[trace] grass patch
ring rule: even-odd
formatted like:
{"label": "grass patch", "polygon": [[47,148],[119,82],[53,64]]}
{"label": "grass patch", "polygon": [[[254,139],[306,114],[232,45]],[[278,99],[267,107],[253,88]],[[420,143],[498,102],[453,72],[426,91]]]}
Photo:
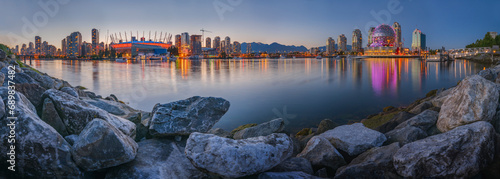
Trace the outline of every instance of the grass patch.
{"label": "grass patch", "polygon": [[75,87],[81,90],[87,90],[87,88],[83,86],[77,86]]}
{"label": "grass patch", "polygon": [[395,110],[393,109],[397,109],[396,108],[392,106],[388,106],[384,108],[383,107],[383,112],[389,112]]}
{"label": "grass patch", "polygon": [[256,126],[258,125],[254,123],[250,124],[248,124],[242,125],[238,127],[231,131],[230,135],[231,134],[232,137],[236,132],[238,132],[244,129]]}
{"label": "grass patch", "polygon": [[386,123],[395,116],[398,112],[397,111],[392,113],[387,114],[383,114],[383,115],[380,114],[364,120],[362,122],[365,127],[372,129],[374,129]]}
{"label": "grass patch", "polygon": [[309,128],[305,128],[301,130],[295,135],[297,137],[302,136],[306,136],[311,134],[312,132],[313,131]]}
{"label": "grass patch", "polygon": [[437,93],[437,89],[436,89],[429,91],[426,95],[426,97],[431,97],[436,95]]}
{"label": "grass patch", "polygon": [[16,62],[19,66],[21,68],[28,68],[33,71],[38,72],[36,73],[42,74],[41,72],[35,69],[30,66],[25,64],[21,61],[20,60],[16,60]]}

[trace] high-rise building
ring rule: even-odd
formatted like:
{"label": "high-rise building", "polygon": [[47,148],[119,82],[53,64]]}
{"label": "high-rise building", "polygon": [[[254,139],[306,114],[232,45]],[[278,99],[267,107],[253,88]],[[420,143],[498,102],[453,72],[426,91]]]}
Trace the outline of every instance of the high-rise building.
{"label": "high-rise building", "polygon": [[223,40],[221,41],[220,42],[220,46],[221,52],[220,53],[224,52],[225,54],[226,42],[227,41]]}
{"label": "high-rise building", "polygon": [[47,55],[50,49],[49,48],[48,42],[44,41],[43,41],[41,49],[42,49],[41,52],[42,55]]}
{"label": "high-rise building", "polygon": [[23,44],[21,50],[21,55],[27,55],[27,45],[25,44]]}
{"label": "high-rise building", "polygon": [[181,35],[177,34],[175,37],[175,46],[178,48],[182,47],[181,46]]}
{"label": "high-rise building", "polygon": [[77,57],[83,55],[82,52],[82,37],[80,32],[73,32],[67,38],[67,56],[73,57]]}
{"label": "high-rise building", "polygon": [[221,44],[221,41],[219,36],[216,36],[213,41],[213,48],[215,48],[218,53],[221,53],[221,46],[220,48]]}
{"label": "high-rise building", "polygon": [[332,37],[329,37],[326,42],[326,50],[327,54],[331,55],[335,53],[335,42]]}
{"label": "high-rise building", "polygon": [[92,29],[91,34],[92,32],[92,55],[97,55],[99,51],[99,32],[96,28]]}
{"label": "high-rise building", "polygon": [[372,40],[373,36],[373,33],[375,29],[375,27],[370,27],[370,29],[368,33],[368,42],[367,47],[371,47],[370,46],[373,42],[373,38]]}
{"label": "high-rise building", "polygon": [[66,56],[66,51],[67,47],[66,38],[64,38],[61,42],[61,48],[62,50],[60,55],[65,56]]}
{"label": "high-rise building", "polygon": [[205,43],[205,47],[207,48],[211,48],[211,38],[209,37],[207,37]]}
{"label": "high-rise building", "polygon": [[232,50],[232,47],[230,37],[226,36],[225,39],[225,46],[224,50],[226,54],[230,54]]}
{"label": "high-rise building", "polygon": [[342,34],[338,36],[338,40],[337,40],[339,52],[340,51],[346,52],[347,51],[346,38],[344,34]]}
{"label": "high-rise building", "polygon": [[411,44],[412,50],[416,51],[421,50],[425,50],[426,48],[426,35],[419,30],[420,29],[416,29],[413,31],[412,38],[412,46]]}
{"label": "high-rise building", "polygon": [[200,35],[191,35],[190,37],[191,51],[192,55],[201,55],[202,53],[201,40],[202,36]]}
{"label": "high-rise building", "polygon": [[401,26],[398,22],[394,22],[393,26],[392,26],[396,34],[396,39],[395,46],[398,47],[403,47],[402,41],[401,30]]}
{"label": "high-rise building", "polygon": [[42,46],[41,38],[40,36],[35,36],[35,53],[36,55],[40,55],[41,53],[41,47],[42,49],[41,44]]}
{"label": "high-rise building", "polygon": [[57,51],[57,48],[53,45],[48,45],[47,55],[51,56],[55,56]]}
{"label": "high-rise building", "polygon": [[352,51],[355,52],[361,52],[362,48],[362,35],[360,29],[355,29],[352,34]]}
{"label": "high-rise building", "polygon": [[190,55],[191,46],[190,45],[190,37],[188,33],[186,32],[185,32],[181,34],[181,54],[185,54],[183,55],[188,56]]}
{"label": "high-rise building", "polygon": [[233,53],[236,54],[241,54],[241,45],[238,41],[234,41],[233,44]]}
{"label": "high-rise building", "polygon": [[246,47],[247,52],[246,50],[247,54],[251,54],[252,52],[252,43],[247,43],[247,49]]}
{"label": "high-rise building", "polygon": [[29,55],[33,55],[35,52],[34,43],[32,42],[29,43],[28,53]]}

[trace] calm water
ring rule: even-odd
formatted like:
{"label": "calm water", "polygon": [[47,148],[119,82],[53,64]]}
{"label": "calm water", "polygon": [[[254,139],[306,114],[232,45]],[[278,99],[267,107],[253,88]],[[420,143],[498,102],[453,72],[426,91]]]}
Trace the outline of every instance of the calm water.
{"label": "calm water", "polygon": [[64,79],[74,86],[80,85],[103,96],[114,94],[134,108],[150,111],[156,103],[166,103],[190,97],[195,95],[223,97],[232,103],[230,109],[214,127],[230,130],[240,125],[250,123],[261,123],[277,117],[285,117],[288,122],[287,129],[294,131],[306,127],[315,127],[322,119],[329,118],[341,124],[354,120],[360,120],[370,114],[380,112],[383,107],[407,105],[413,101],[424,96],[428,91],[439,88],[449,88],[468,75],[476,73],[486,67],[481,64],[459,60],[449,63],[423,62],[417,59],[360,59],[356,60],[344,59],[254,59],[250,60],[202,60],[196,61],[180,60],[176,62],[142,61],[135,63],[120,63],[108,61],[32,60],[33,67],[55,77]]}

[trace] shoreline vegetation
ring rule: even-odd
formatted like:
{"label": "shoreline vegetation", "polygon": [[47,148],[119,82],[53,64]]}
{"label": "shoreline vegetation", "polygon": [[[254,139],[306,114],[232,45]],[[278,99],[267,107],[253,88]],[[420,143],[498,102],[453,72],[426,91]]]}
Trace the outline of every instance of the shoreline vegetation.
{"label": "shoreline vegetation", "polygon": [[[15,151],[15,172],[3,170],[13,164],[2,161],[0,175],[8,177],[37,178],[238,178],[419,178],[427,177],[448,178],[500,178],[500,65],[489,68],[462,80],[453,88],[432,90],[424,97],[405,107],[386,107],[380,113],[368,116],[360,122],[344,125],[339,125],[328,119],[321,121],[317,128],[306,128],[294,134],[284,133],[285,121],[280,118],[260,124],[245,124],[231,131],[211,128],[230,108],[230,102],[222,98],[197,96],[178,101],[156,104],[150,112],[133,109],[113,95],[102,97],[80,86],[75,87],[63,80],[52,77],[0,52],[0,81],[4,84],[0,89],[1,102],[0,115],[3,119],[0,125],[2,142],[0,160],[5,161],[9,160],[8,152]],[[10,116],[5,109],[8,101],[8,65],[15,66],[15,98],[16,106],[15,149],[8,148],[7,140],[9,127],[6,117]]]}

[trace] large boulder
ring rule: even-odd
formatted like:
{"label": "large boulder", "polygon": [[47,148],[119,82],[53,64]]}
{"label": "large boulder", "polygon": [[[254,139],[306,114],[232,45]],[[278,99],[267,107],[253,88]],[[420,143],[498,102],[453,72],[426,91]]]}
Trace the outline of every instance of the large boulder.
{"label": "large boulder", "polygon": [[267,172],[259,174],[258,179],[320,179],[320,177],[318,177],[302,172],[298,171],[294,171],[292,172]]}
{"label": "large boulder", "polygon": [[21,93],[28,98],[28,99],[35,107],[39,108],[41,105],[43,101],[42,100],[42,96],[46,89],[38,85],[39,84],[21,83],[23,84],[18,84],[14,85],[16,90],[17,91]]}
{"label": "large boulder", "polygon": [[493,160],[495,147],[494,140],[495,132],[491,124],[483,121],[478,122],[458,127],[448,132],[428,137],[405,145],[394,154],[393,161],[397,173],[405,177],[418,178],[425,178],[429,177],[436,178],[467,178],[475,176]]}
{"label": "large boulder", "polygon": [[58,90],[52,89],[48,89],[42,96],[43,100],[44,99],[48,98],[52,100],[57,111],[67,129],[69,134],[78,134],[82,131],[86,124],[95,118],[103,119],[107,121],[125,134],[135,139],[135,131],[136,127],[134,123],[114,115],[110,114],[103,110],[87,103],[79,99],[64,92]]}
{"label": "large boulder", "polygon": [[150,140],[145,140],[138,143],[139,147],[136,157],[133,161],[110,169],[106,174],[107,179],[118,179],[139,178],[160,179],[173,178],[171,179],[196,178],[206,178],[208,175],[196,169],[186,157],[184,153],[184,148],[173,141],[166,139],[148,139]]}
{"label": "large boulder", "polygon": [[235,133],[233,136],[234,139],[244,139],[253,137],[264,136],[274,133],[280,132],[284,129],[285,125],[285,123],[283,119],[282,118],[278,118],[258,125],[253,127],[246,128]]}
{"label": "large boulder", "polygon": [[320,136],[315,136],[308,141],[306,146],[302,152],[297,155],[297,157],[302,157],[310,161],[312,165],[316,168],[320,168],[327,167],[333,172],[341,166],[346,164],[346,163],[343,157],[328,140]]}
{"label": "large boulder", "polygon": [[115,166],[132,161],[136,155],[138,146],[134,140],[117,129],[106,121],[101,119],[96,118],[87,124],[87,125],[80,134],[73,146],[72,155],[77,165],[87,171],[94,171]]}
{"label": "large boulder", "polygon": [[30,69],[25,69],[23,73],[27,74],[28,75],[39,83],[40,86],[46,89],[51,89],[55,88],[55,80],[51,77],[45,74],[42,74],[38,72],[34,71]]}
{"label": "large boulder", "polygon": [[397,142],[389,145],[380,147],[376,147],[369,150],[361,154],[357,157],[352,160],[349,164],[338,169],[336,173],[335,178],[392,178],[399,178],[393,166],[392,160],[393,156],[400,148]]}
{"label": "large boulder", "polygon": [[[438,119],[439,113],[435,111],[431,110],[425,110],[425,111],[411,118],[395,127],[395,129],[386,133],[387,140],[386,143],[399,142],[400,145],[404,145],[411,142],[424,138],[430,135],[430,130],[436,123]],[[429,135],[428,133],[429,130]]]}
{"label": "large boulder", "polygon": [[57,132],[63,136],[65,136],[69,135],[65,125],[62,120],[59,116],[56,109],[55,108],[54,104],[51,99],[47,98],[46,98],[43,103],[42,110],[41,119],[48,124],[54,128]]}
{"label": "large boulder", "polygon": [[[0,131],[5,131],[0,133],[1,140],[0,145],[0,159],[4,162],[0,162],[0,167],[2,167],[1,175],[8,178],[75,178],[82,177],[83,174],[71,158],[71,147],[56,130],[44,122],[38,117],[34,108],[25,96],[20,93],[15,93],[14,98],[16,103],[15,114],[16,119],[3,118],[0,122]],[[7,103],[8,99],[8,90],[5,86],[0,89],[0,95],[2,99],[1,103]],[[11,164],[10,159],[14,159],[13,164],[15,160],[15,172],[11,172],[7,169]],[[8,153],[15,153],[15,159],[13,155]],[[14,146],[14,152],[10,148]],[[15,139],[15,144],[13,142],[11,139]]]}
{"label": "large boulder", "polygon": [[477,121],[485,121],[490,122],[494,116],[498,105],[499,93],[498,86],[494,83],[483,78],[477,75],[473,75],[464,79],[454,90],[444,102],[441,109],[437,123],[437,127],[441,132],[445,132],[462,125],[473,123]]}
{"label": "large boulder", "polygon": [[202,132],[204,133],[211,129],[215,123],[219,121],[222,116],[226,113],[229,108],[230,104],[228,101],[222,98],[195,96],[187,99],[165,104],[156,104],[152,112],[153,116],[150,122],[149,127],[150,134],[154,136],[164,136],[187,135],[193,132]]}
{"label": "large boulder", "polygon": [[325,119],[323,120],[319,123],[318,128],[316,132],[316,134],[320,134],[336,127],[339,126],[338,124],[329,119]]}
{"label": "large boulder", "polygon": [[276,166],[291,156],[293,151],[293,146],[292,141],[286,134],[276,133],[270,135],[238,140],[229,139],[210,134],[206,134],[195,132],[190,135],[186,145],[185,152],[188,159],[192,162],[194,166],[201,169],[224,177],[231,178],[241,177],[255,174],[266,171]]}
{"label": "large boulder", "polygon": [[96,99],[86,98],[82,98],[82,100],[86,102],[104,110],[107,111],[107,112],[118,116],[125,117],[129,114],[133,112],[137,112],[138,111],[130,107],[125,104],[119,102],[108,100],[101,99],[97,98]]}
{"label": "large boulder", "polygon": [[415,116],[414,114],[404,111],[397,113],[396,115],[387,122],[381,125],[374,129],[377,131],[384,133],[388,132],[392,130],[401,123]]}
{"label": "large boulder", "polygon": [[16,71],[15,76],[13,79],[8,78],[9,76],[8,71],[9,71],[8,67],[5,67],[1,69],[0,72],[4,73],[5,77],[9,79],[10,80],[4,80],[3,85],[4,86],[9,86],[8,81],[14,82],[14,84],[19,84],[26,83],[33,84],[37,84],[39,83],[28,75],[22,72],[17,73]]}
{"label": "large boulder", "polygon": [[330,141],[334,147],[343,151],[347,153],[351,156],[357,155],[371,148],[381,146],[386,140],[385,135],[377,131],[367,128],[361,123],[354,123],[356,124],[346,125],[340,126],[333,129],[325,132],[319,136],[323,137]]}
{"label": "large boulder", "polygon": [[310,162],[306,159],[301,157],[292,157],[282,162],[278,165],[270,170],[272,172],[283,172],[300,171],[309,174],[313,174],[314,172]]}
{"label": "large boulder", "polygon": [[222,137],[226,137],[226,138],[230,137],[230,132],[228,132],[220,128],[216,128],[214,129],[210,129],[207,133],[216,135]]}
{"label": "large boulder", "polygon": [[78,92],[73,88],[69,87],[64,87],[59,90],[62,91],[73,96],[77,98],[79,98]]}
{"label": "large boulder", "polygon": [[4,51],[0,49],[0,60],[5,60],[7,56],[5,52]]}

